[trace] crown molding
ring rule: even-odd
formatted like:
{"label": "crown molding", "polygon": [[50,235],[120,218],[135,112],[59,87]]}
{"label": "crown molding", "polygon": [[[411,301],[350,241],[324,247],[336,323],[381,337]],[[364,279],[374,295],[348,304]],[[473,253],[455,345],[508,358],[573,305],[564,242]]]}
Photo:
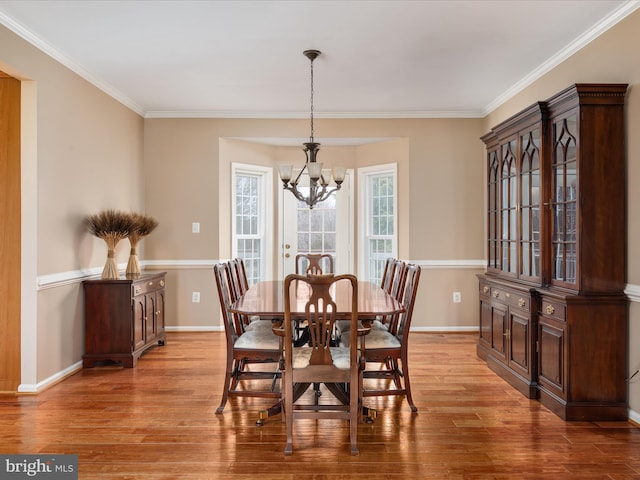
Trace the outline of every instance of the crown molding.
{"label": "crown molding", "polygon": [[640,0],[630,0],[623,3],[617,8],[590,29],[580,35],[563,49],[548,59],[518,82],[485,107],[483,113],[483,117],[487,115],[530,85],[578,51],[640,7]]}
{"label": "crown molding", "polygon": [[17,35],[19,36],[78,75],[92,84],[102,91],[139,115],[144,116],[144,108],[122,93],[114,87],[98,78],[79,64],[75,62],[51,45],[35,35],[25,27],[10,17],[0,10],[0,23]]}
{"label": "crown molding", "polygon": [[[314,113],[314,118],[333,119],[428,119],[451,118],[481,118],[485,116],[484,110],[463,110],[459,111],[413,111],[385,112],[336,112]],[[298,112],[241,112],[219,111],[147,111],[144,118],[201,118],[224,119],[308,119],[308,113]]]}

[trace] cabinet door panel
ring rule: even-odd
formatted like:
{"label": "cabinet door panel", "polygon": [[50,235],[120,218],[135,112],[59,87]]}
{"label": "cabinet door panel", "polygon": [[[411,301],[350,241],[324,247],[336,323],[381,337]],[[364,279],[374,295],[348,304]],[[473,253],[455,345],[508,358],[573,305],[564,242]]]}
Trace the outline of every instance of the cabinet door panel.
{"label": "cabinet door panel", "polygon": [[554,325],[547,321],[544,317],[540,317],[539,326],[539,376],[540,384],[546,387],[550,387],[556,389],[559,394],[563,394],[565,389],[565,376],[564,372],[565,358],[565,331],[563,327]]}
{"label": "cabinet door panel", "polygon": [[154,323],[154,319],[156,308],[155,293],[145,295],[145,323],[146,341],[148,342],[152,340],[156,335],[156,331]]}
{"label": "cabinet door panel", "polygon": [[480,309],[481,309],[480,316],[480,342],[489,349],[491,347],[492,339],[491,335],[492,327],[492,309],[490,304],[481,300]]}
{"label": "cabinet door panel", "polygon": [[135,350],[145,344],[145,301],[144,294],[133,298],[134,307],[133,310],[133,349]]}
{"label": "cabinet door panel", "polygon": [[506,361],[506,339],[507,317],[507,313],[506,306],[498,305],[493,305],[491,314],[492,322],[492,340],[491,345],[493,351]]}
{"label": "cabinet door panel", "polygon": [[512,368],[518,368],[520,372],[529,378],[530,376],[530,337],[529,318],[516,315],[510,313],[510,332],[509,336],[510,346],[510,364]]}
{"label": "cabinet door panel", "polygon": [[156,335],[159,336],[163,334],[165,327],[165,310],[164,306],[165,304],[164,300],[165,296],[165,290],[158,290],[156,297],[156,315],[155,319],[156,327]]}

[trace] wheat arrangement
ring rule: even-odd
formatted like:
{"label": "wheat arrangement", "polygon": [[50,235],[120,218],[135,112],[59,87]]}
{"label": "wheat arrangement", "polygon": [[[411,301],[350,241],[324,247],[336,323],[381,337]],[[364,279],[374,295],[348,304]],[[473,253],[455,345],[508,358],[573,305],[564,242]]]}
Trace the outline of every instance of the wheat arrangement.
{"label": "wheat arrangement", "polygon": [[134,223],[134,227],[127,236],[129,240],[131,247],[129,259],[126,270],[126,275],[136,275],[140,274],[140,270],[137,251],[137,246],[141,239],[149,234],[157,227],[158,223],[153,217],[144,214],[136,213],[131,213],[130,215]]}
{"label": "wheat arrangement", "polygon": [[89,231],[95,236],[104,240],[107,245],[108,250],[107,261],[103,270],[102,275],[102,279],[111,279],[118,278],[118,273],[117,264],[115,258],[115,250],[119,241],[127,237],[135,228],[135,223],[130,213],[109,209],[95,214],[89,215],[86,219]]}

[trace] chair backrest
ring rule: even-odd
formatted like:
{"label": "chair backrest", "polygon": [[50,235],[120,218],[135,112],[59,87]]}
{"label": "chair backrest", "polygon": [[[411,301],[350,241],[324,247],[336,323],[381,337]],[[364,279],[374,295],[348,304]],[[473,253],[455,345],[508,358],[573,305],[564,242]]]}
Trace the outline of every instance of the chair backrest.
{"label": "chair backrest", "polygon": [[385,264],[385,269],[382,277],[380,287],[388,293],[390,293],[394,276],[395,262],[395,258],[389,257]]}
{"label": "chair backrest", "polygon": [[246,284],[242,277],[242,271],[241,260],[236,258],[229,261],[228,264],[231,294],[232,296],[232,301],[236,300],[245,293],[249,286],[245,287]]}
{"label": "chair backrest", "polygon": [[407,271],[407,265],[405,261],[399,260],[394,260],[393,279],[391,284],[391,288],[389,292],[393,297],[400,301],[403,295],[405,287],[405,279]]}
{"label": "chair backrest", "polygon": [[406,343],[404,341],[405,334],[408,334],[410,327],[421,272],[421,267],[418,265],[410,264],[406,266],[406,271],[402,301],[405,311],[397,317],[397,325],[390,326],[390,331],[393,326],[393,331],[400,340],[402,344]]}
{"label": "chair backrest", "polygon": [[214,272],[221,310],[227,341],[233,344],[243,330],[238,317],[229,310],[233,300],[230,285],[230,274],[229,267],[227,263],[214,264]]}
{"label": "chair backrest", "polygon": [[334,273],[334,260],[332,254],[313,254],[305,253],[305,254],[296,254],[296,274],[310,274],[317,275]]}
{"label": "chair backrest", "polygon": [[[309,343],[302,348],[311,348],[311,354],[308,365],[332,365],[333,362],[330,349],[336,318],[336,303],[332,297],[330,289],[336,282],[349,282],[351,286],[351,345],[357,345],[357,319],[358,293],[357,278],[352,274],[337,275],[304,275],[292,274],[285,277],[284,289],[285,362],[287,362],[287,368],[291,368],[293,356],[294,326],[294,319],[291,314],[291,288],[300,288],[301,284],[305,284],[310,290],[309,298],[305,306],[305,316],[303,320],[307,322],[309,330]],[[350,354],[350,362],[352,366],[356,365],[357,349],[352,347]]]}
{"label": "chair backrest", "polygon": [[235,258],[234,261],[236,265],[237,273],[242,293],[244,293],[249,289],[249,285],[244,260],[241,258]]}

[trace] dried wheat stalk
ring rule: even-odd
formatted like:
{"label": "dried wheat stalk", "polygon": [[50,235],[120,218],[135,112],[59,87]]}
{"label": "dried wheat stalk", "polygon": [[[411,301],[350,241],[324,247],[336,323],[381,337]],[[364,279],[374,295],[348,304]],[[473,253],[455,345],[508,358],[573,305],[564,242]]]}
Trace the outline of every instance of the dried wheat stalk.
{"label": "dried wheat stalk", "polygon": [[115,249],[119,241],[128,236],[135,227],[135,224],[130,214],[125,212],[109,209],[95,214],[89,215],[86,219],[89,231],[95,236],[104,240],[107,245],[108,250],[107,261],[102,273],[102,278],[107,279],[118,278],[117,264],[115,260]]}
{"label": "dried wheat stalk", "polygon": [[140,274],[140,270],[137,252],[137,246],[140,240],[152,232],[157,227],[158,223],[153,217],[143,214],[133,212],[130,214],[135,226],[127,236],[129,240],[131,247],[129,259],[127,266],[126,273],[128,275],[135,275]]}

